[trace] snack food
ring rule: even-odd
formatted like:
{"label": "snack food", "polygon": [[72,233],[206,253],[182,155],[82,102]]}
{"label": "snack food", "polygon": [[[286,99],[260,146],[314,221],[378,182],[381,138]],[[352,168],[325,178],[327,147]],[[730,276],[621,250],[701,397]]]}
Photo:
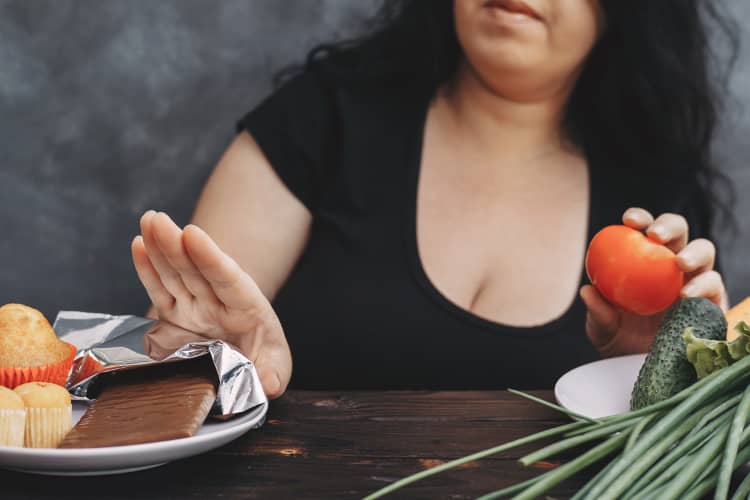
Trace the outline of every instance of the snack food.
{"label": "snack food", "polygon": [[72,408],[70,396],[67,390],[59,385],[43,382],[30,382],[16,387],[14,391],[20,396],[26,407],[26,423],[24,437],[24,446],[36,448],[56,448],[72,427]]}
{"label": "snack food", "polygon": [[76,351],[75,346],[58,339],[48,321],[39,310],[20,304],[6,304],[0,308],[0,386],[12,388],[30,381],[42,381],[63,385],[66,381]]}
{"label": "snack food", "polygon": [[200,428],[216,399],[215,377],[206,373],[197,372],[184,366],[174,366],[192,364],[182,362],[144,369],[126,371],[114,374],[73,430],[69,433],[61,444],[60,448],[82,448],[127,445],[175,439],[193,436]]}
{"label": "snack food", "polygon": [[5,446],[22,447],[24,442],[24,434],[26,414],[26,410],[23,400],[12,390],[0,386],[0,446]]}

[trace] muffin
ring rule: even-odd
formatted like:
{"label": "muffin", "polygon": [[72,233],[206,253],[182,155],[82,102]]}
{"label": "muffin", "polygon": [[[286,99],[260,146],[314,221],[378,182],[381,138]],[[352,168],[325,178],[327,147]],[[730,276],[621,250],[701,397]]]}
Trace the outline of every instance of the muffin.
{"label": "muffin", "polygon": [[11,390],[0,386],[0,446],[7,446],[22,447],[24,443],[24,435],[26,412],[24,403],[20,396]]}
{"label": "muffin", "polygon": [[24,446],[34,448],[56,448],[72,427],[72,406],[70,396],[67,390],[58,385],[44,382],[29,382],[16,387],[14,391],[20,396],[24,403],[26,410],[26,421],[24,437]]}
{"label": "muffin", "polygon": [[76,350],[74,346],[58,339],[48,321],[39,310],[20,304],[6,304],[0,308],[0,386],[12,388],[30,381],[42,381],[63,385],[66,381]]}

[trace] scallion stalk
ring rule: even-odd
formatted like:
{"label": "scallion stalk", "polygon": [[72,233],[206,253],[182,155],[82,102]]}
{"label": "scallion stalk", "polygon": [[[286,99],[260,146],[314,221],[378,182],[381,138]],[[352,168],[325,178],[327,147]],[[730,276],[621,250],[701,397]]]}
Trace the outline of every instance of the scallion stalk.
{"label": "scallion stalk", "polygon": [[627,421],[604,426],[587,433],[559,441],[527,455],[518,460],[526,467],[532,464],[563,452],[567,450],[588,442],[606,437],[612,434],[633,426],[631,422]]}
{"label": "scallion stalk", "polygon": [[[646,453],[657,455],[651,449],[657,447],[666,450],[674,441],[664,446],[666,436],[682,436],[685,423],[678,424],[694,412],[703,404],[710,399],[714,399],[723,394],[736,383],[743,382],[750,376],[750,355],[729,366],[712,374],[693,385],[695,390],[654,425],[628,452],[624,453],[617,465],[611,469],[605,477],[601,479],[589,493],[586,499],[595,500],[616,500],[643,470],[637,470],[631,466]],[[674,432],[675,425],[679,426],[680,432]]]}
{"label": "scallion stalk", "polygon": [[750,385],[745,390],[733,418],[727,438],[714,497],[714,500],[727,500],[733,469],[734,460],[737,454],[742,432],[747,422],[750,411]]}
{"label": "scallion stalk", "polygon": [[699,450],[695,453],[681,472],[675,476],[673,480],[669,482],[666,488],[660,492],[659,498],[666,500],[673,500],[681,498],[684,492],[695,480],[700,474],[715,457],[719,456],[721,449],[725,444],[729,429],[728,427],[723,427],[719,434],[710,440]]}
{"label": "scallion stalk", "polygon": [[454,460],[445,463],[420,472],[397,481],[367,496],[362,500],[373,500],[384,496],[405,486],[439,473],[479,459],[498,454],[530,443],[538,441],[546,438],[564,434],[567,432],[590,424],[586,422],[579,421],[559,426],[497,446]]}
{"label": "scallion stalk", "polygon": [[[711,434],[721,425],[728,425],[729,415],[725,415],[715,419],[695,432],[686,437],[680,444],[676,446],[665,456],[655,464],[630,487],[623,496],[623,500],[627,500],[631,498],[637,498],[636,494],[640,494],[645,491],[648,487],[654,488],[659,485],[663,484],[677,472],[681,469],[687,456],[697,445],[702,444],[703,440],[708,439]],[[714,411],[711,411],[704,416],[701,421],[705,420]],[[696,427],[700,427],[700,420]]]}
{"label": "scallion stalk", "polygon": [[627,438],[627,433],[620,433],[592,448],[575,459],[560,466],[553,470],[551,474],[514,497],[513,500],[533,500],[564,480],[568,478],[610,454],[623,446]]}

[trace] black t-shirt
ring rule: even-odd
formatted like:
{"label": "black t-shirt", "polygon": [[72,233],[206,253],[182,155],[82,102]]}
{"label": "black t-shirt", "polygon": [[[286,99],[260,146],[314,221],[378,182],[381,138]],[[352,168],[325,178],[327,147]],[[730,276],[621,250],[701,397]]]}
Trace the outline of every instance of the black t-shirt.
{"label": "black t-shirt", "polygon": [[[560,318],[536,327],[515,327],[488,321],[453,304],[436,289],[426,275],[418,255],[416,239],[416,198],[424,123],[432,92],[416,85],[402,86],[341,84],[324,75],[308,71],[288,82],[240,121],[238,128],[250,132],[284,183],[314,214],[311,235],[305,252],[273,302],[292,350],[294,365],[291,387],[314,389],[454,389],[551,388],[558,377],[571,368],[599,357],[585,336],[585,308],[579,297]],[[619,222],[622,212],[629,206],[642,206],[656,213],[685,210],[684,196],[671,196],[663,188],[658,196],[650,196],[638,176],[608,171],[606,161],[589,158],[590,194],[589,240],[603,226]]]}

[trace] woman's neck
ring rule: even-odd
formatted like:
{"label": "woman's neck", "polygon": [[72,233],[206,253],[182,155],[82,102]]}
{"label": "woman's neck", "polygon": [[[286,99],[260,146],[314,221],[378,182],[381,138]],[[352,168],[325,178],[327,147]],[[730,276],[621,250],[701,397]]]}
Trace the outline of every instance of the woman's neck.
{"label": "woman's neck", "polygon": [[474,146],[498,159],[531,160],[559,152],[574,149],[565,138],[562,129],[562,121],[569,90],[562,89],[545,96],[524,96],[522,91],[516,92],[510,89],[503,93],[489,87],[465,62],[460,67],[455,79],[440,93],[457,133]]}

